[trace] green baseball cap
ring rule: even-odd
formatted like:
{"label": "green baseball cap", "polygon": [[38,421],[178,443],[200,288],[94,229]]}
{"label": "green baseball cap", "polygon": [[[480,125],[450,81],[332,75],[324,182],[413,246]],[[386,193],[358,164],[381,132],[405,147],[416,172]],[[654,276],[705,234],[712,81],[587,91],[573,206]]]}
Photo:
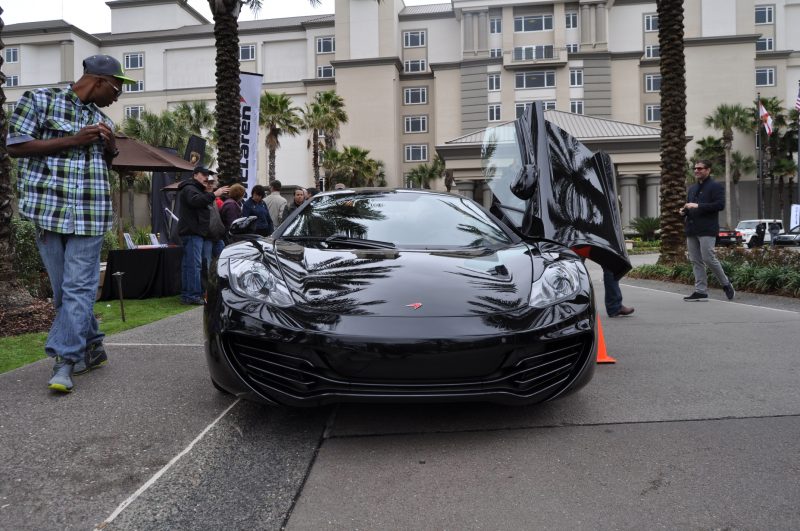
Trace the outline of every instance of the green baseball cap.
{"label": "green baseball cap", "polygon": [[83,61],[84,74],[111,76],[120,79],[125,84],[134,84],[138,81],[125,76],[121,63],[116,59],[108,55],[94,55],[87,58]]}

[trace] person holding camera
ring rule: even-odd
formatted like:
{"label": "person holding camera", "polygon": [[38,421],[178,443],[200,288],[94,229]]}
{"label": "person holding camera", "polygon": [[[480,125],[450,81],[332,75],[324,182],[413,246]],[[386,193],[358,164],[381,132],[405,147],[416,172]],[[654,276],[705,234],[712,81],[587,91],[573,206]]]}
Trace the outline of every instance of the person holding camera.
{"label": "person holding camera", "polygon": [[711,178],[711,161],[701,159],[696,162],[693,169],[697,182],[689,188],[686,204],[678,211],[684,218],[689,259],[692,264],[695,278],[694,292],[688,296],[684,297],[684,301],[691,302],[708,300],[708,279],[706,266],[710,268],[723,288],[726,296],[730,301],[734,298],[735,290],[723,270],[715,254],[715,243],[719,230],[718,213],[724,209],[725,201],[725,192],[722,186]]}

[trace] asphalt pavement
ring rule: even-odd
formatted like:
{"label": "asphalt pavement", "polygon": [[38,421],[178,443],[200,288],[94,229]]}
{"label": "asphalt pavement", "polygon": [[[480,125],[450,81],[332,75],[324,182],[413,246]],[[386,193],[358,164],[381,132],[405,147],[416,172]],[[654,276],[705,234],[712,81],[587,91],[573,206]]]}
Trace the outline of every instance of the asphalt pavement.
{"label": "asphalt pavement", "polygon": [[[478,404],[411,406],[346,406],[307,410],[270,408],[242,402],[217,392],[210,384],[202,350],[202,314],[199,309],[107,338],[109,365],[77,379],[74,394],[55,397],[45,389],[51,362],[44,360],[0,376],[0,530],[57,529],[519,529],[800,529],[800,388],[797,383],[800,354],[800,301],[741,293],[730,303],[718,289],[707,303],[683,303],[690,286],[623,279],[624,304],[637,308],[633,316],[602,320],[608,351],[619,363],[600,366],[593,381],[578,393],[556,402],[521,409]],[[600,268],[591,268],[599,300],[603,300]],[[635,264],[654,260],[652,256],[633,257]]]}

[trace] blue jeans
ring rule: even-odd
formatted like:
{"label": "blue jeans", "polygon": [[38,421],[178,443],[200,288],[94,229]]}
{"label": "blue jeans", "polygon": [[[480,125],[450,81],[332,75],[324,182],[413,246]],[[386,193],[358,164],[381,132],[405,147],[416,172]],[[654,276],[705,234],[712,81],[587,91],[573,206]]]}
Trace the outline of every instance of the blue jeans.
{"label": "blue jeans", "polygon": [[202,266],[204,255],[205,240],[202,236],[190,235],[181,237],[183,248],[181,284],[181,297],[184,301],[202,299],[203,294],[201,279]]}
{"label": "blue jeans", "polygon": [[607,314],[611,316],[615,315],[619,312],[622,305],[622,296],[618,281],[614,276],[612,272],[604,268],[603,271],[603,278],[605,294],[605,298],[604,300]]}
{"label": "blue jeans", "polygon": [[100,255],[104,236],[81,236],[37,230],[36,243],[50,280],[53,291],[53,303],[57,314],[48,335],[45,346],[45,353],[52,358],[58,356],[74,362],[82,360],[87,346],[93,343],[102,342],[104,334],[99,331],[94,309],[99,279]]}

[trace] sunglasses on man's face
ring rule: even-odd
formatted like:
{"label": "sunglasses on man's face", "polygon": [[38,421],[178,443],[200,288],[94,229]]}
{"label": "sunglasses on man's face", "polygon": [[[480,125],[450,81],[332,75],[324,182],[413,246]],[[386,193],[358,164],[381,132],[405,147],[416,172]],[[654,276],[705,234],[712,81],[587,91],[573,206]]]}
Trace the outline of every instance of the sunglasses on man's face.
{"label": "sunglasses on man's face", "polygon": [[100,79],[108,84],[112,89],[115,93],[115,97],[119,97],[122,94],[123,90],[121,87],[116,87],[112,82],[105,78],[101,77],[98,79]]}
{"label": "sunglasses on man's face", "polygon": [[695,169],[693,170],[698,171],[707,170],[708,168],[700,166],[697,166],[693,168]]}

